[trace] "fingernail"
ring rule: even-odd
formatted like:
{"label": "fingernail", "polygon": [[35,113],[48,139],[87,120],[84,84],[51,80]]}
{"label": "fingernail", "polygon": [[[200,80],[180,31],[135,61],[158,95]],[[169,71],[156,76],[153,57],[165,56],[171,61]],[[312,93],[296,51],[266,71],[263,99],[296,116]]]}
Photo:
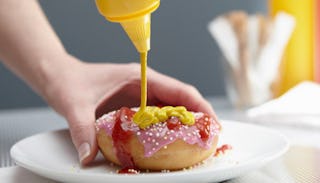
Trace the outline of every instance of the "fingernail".
{"label": "fingernail", "polygon": [[80,145],[78,149],[78,153],[80,162],[81,162],[90,155],[91,150],[89,149],[91,149],[89,143],[84,143]]}

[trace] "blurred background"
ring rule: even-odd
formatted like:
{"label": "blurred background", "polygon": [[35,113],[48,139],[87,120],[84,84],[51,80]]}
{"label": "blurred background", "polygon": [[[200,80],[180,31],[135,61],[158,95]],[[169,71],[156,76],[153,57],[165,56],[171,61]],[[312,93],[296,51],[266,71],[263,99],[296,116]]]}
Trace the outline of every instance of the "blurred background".
{"label": "blurred background", "polygon": [[[209,33],[207,27],[209,22],[217,16],[228,11],[240,9],[247,11],[249,13],[267,13],[267,1],[263,0],[258,1],[254,0],[227,0],[221,1],[203,0],[199,1],[193,0],[162,0],[160,8],[152,15],[152,31],[151,50],[149,58],[149,66],[160,72],[196,86],[203,95],[208,96],[225,96],[225,91],[221,59],[222,55],[215,41]],[[51,1],[39,0],[50,22],[64,44],[66,49],[73,55],[85,61],[92,62],[113,62],[117,63],[138,62],[138,55],[134,47],[120,26],[120,25],[108,22],[98,13],[94,1],[84,0],[59,0]],[[45,102],[38,96],[25,84],[2,65],[0,63],[0,109],[45,106]]]}

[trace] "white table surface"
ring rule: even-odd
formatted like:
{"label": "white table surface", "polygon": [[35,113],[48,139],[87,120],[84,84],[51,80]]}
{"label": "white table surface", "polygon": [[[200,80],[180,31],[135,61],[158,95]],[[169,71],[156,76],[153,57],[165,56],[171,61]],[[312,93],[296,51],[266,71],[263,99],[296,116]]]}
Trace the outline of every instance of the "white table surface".
{"label": "white table surface", "polygon": [[[292,147],[289,150],[282,158],[271,163],[259,170],[254,171],[236,179],[231,180],[226,182],[236,183],[249,182],[320,182],[320,129],[312,129],[307,127],[299,126],[292,127],[288,126],[271,124],[262,124],[274,129],[278,130],[288,137]],[[41,132],[65,128],[67,127],[65,120],[49,108],[30,108],[32,109],[4,110],[0,111],[0,183],[41,182],[55,182],[50,180],[40,177],[22,168],[15,166],[9,155],[10,147],[19,140],[34,134]],[[223,98],[208,98],[214,107],[220,119],[237,120],[237,121],[248,122],[248,120],[242,111],[233,110],[228,102]],[[301,166],[299,159],[303,159],[304,152],[310,152],[310,150],[316,154],[318,154],[315,160],[319,166],[313,168],[314,164],[309,166],[306,164],[300,168],[296,168]],[[288,171],[285,173],[281,173],[279,167],[286,167]]]}

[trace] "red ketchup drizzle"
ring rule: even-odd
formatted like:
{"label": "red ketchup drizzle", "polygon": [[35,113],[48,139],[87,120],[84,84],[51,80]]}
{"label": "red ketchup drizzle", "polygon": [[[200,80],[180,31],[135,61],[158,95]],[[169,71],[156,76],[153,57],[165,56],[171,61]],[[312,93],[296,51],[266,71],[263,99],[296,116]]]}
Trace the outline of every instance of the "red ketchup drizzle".
{"label": "red ketchup drizzle", "polygon": [[232,146],[228,144],[225,144],[220,147],[216,149],[216,154],[215,152],[214,156],[218,156],[220,154],[224,154],[227,150],[231,150],[232,148]]}
{"label": "red ketchup drizzle", "polygon": [[211,116],[207,114],[204,114],[202,117],[197,120],[196,120],[195,124],[197,128],[199,131],[200,136],[203,141],[207,141],[209,137],[210,133],[210,129],[211,121],[210,123],[211,117]]}
{"label": "red ketchup drizzle", "polygon": [[167,122],[167,126],[169,130],[177,129],[182,125],[181,123],[177,117],[171,117],[165,122]]}
{"label": "red ketchup drizzle", "polygon": [[123,168],[123,169],[118,172],[119,173],[133,173],[137,171],[130,171],[128,170],[136,169],[135,165],[130,152],[131,152],[129,146],[127,145],[129,141],[132,134],[132,132],[130,131],[124,131],[121,126],[122,120],[121,122],[121,117],[126,117],[130,122],[135,112],[126,107],[122,107],[116,114],[116,117],[114,127],[112,134],[113,141],[115,149],[116,149],[116,155],[121,164]]}

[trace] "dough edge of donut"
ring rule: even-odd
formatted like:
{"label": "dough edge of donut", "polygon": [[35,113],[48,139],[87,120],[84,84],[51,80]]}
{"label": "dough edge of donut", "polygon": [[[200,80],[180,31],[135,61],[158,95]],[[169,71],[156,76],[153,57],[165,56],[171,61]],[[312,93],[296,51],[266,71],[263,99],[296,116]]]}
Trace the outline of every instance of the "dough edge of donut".
{"label": "dough edge of donut", "polygon": [[[178,139],[170,144],[167,145],[167,148],[162,148],[158,151],[154,153],[151,157],[144,157],[144,147],[139,141],[136,135],[132,134],[128,142],[129,149],[131,150],[131,155],[135,164],[137,168],[141,169],[156,170],[177,170],[190,167],[199,163],[203,161],[213,155],[216,150],[219,136],[217,134],[214,138],[211,146],[209,149],[205,149],[196,144],[189,144],[180,139]],[[113,146],[113,141],[112,137],[107,134],[102,128],[97,133],[97,139],[99,148],[105,158],[109,161],[120,166],[121,166],[120,162],[116,156],[115,149]]]}

